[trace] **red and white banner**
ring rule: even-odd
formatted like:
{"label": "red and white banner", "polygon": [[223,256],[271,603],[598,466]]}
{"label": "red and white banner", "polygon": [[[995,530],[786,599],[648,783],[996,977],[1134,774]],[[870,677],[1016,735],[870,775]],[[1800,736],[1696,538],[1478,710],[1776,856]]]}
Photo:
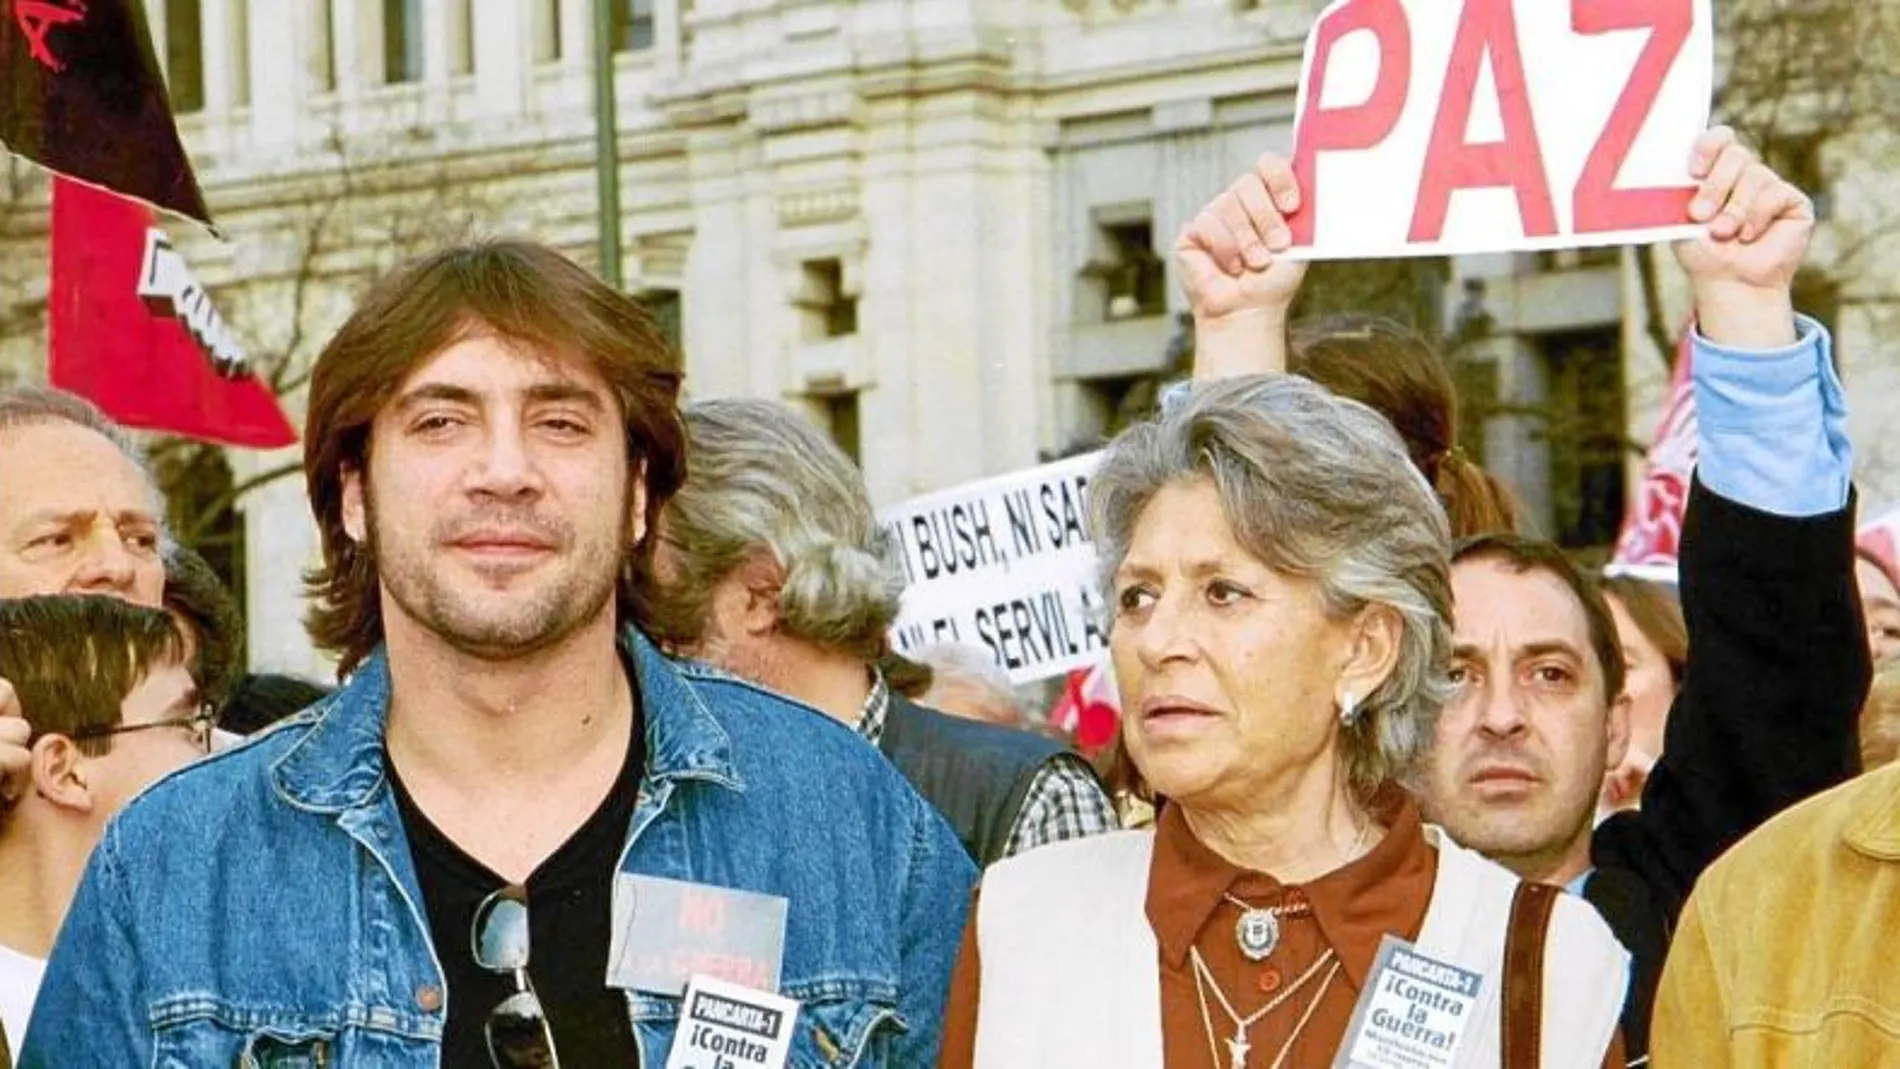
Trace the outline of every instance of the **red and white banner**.
{"label": "red and white banner", "polygon": [[1618,538],[1609,571],[1630,573],[1673,580],[1680,549],[1683,520],[1698,453],[1697,424],[1691,378],[1691,325],[1681,332],[1667,406],[1647,457],[1644,477]]}
{"label": "red and white banner", "polygon": [[49,303],[49,381],[88,398],[121,424],[237,446],[275,449],[296,443],[297,435],[269,388],[249,372],[245,355],[189,269],[154,222],[152,210],[139,202],[56,176],[53,195],[51,289]]}
{"label": "red and white banner", "polygon": [[1317,20],[1306,44],[1292,160],[1304,196],[1302,209],[1290,217],[1297,254],[1319,259],[1430,255],[1625,244],[1691,236],[1686,209],[1694,190],[1688,170],[1693,144],[1708,124],[1713,84],[1713,32],[1710,0],[1335,0]]}
{"label": "red and white banner", "polygon": [[1119,691],[1110,665],[1104,660],[1088,668],[1071,671],[1066,678],[1064,688],[1049,712],[1048,719],[1052,726],[1068,734],[1079,752],[1092,759],[1105,749],[1116,736],[1121,710]]}

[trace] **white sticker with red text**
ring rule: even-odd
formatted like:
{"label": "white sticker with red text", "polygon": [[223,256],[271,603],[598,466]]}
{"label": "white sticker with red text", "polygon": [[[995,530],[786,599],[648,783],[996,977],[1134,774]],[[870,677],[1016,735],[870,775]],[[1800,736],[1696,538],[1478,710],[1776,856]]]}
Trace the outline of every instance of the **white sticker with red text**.
{"label": "white sticker with red text", "polygon": [[1688,171],[1692,146],[1708,124],[1713,80],[1713,34],[1710,0],[1335,0],[1317,21],[1307,41],[1292,161],[1304,202],[1291,219],[1297,256],[1316,259],[1455,254],[1652,242],[1695,235],[1686,212],[1695,187]]}

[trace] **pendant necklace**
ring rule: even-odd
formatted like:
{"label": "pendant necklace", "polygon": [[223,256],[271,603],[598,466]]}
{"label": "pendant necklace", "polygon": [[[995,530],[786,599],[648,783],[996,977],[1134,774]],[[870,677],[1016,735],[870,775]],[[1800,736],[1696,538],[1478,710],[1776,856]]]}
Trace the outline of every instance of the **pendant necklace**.
{"label": "pendant necklace", "polygon": [[1190,956],[1195,974],[1197,995],[1213,1063],[1218,1067],[1220,1062],[1207,993],[1211,989],[1217,1002],[1235,1029],[1232,1038],[1225,1040],[1229,1052],[1228,1069],[1246,1069],[1251,1046],[1247,1035],[1252,1026],[1286,1002],[1313,979],[1330,962],[1331,966],[1312,1001],[1271,1064],[1271,1069],[1281,1069],[1294,1044],[1312,1018],[1341,967],[1332,949],[1328,948],[1302,975],[1279,994],[1257,1010],[1243,1018],[1233,1008],[1197,948],[1190,947]]}
{"label": "pendant necklace", "polygon": [[[1281,936],[1280,917],[1304,912],[1310,907],[1304,904],[1263,907],[1255,906],[1229,893],[1223,893],[1224,900],[1242,910],[1235,929],[1235,938],[1239,950],[1249,961],[1257,963],[1266,960],[1277,947]],[[1372,821],[1368,819],[1349,850],[1347,863],[1356,860],[1370,832]]]}
{"label": "pendant necklace", "polygon": [[1231,894],[1224,893],[1222,898],[1242,911],[1235,929],[1235,939],[1241,952],[1249,961],[1258,963],[1270,957],[1278,945],[1281,935],[1280,917],[1307,913],[1311,909],[1308,903],[1286,904],[1269,907],[1255,906]]}

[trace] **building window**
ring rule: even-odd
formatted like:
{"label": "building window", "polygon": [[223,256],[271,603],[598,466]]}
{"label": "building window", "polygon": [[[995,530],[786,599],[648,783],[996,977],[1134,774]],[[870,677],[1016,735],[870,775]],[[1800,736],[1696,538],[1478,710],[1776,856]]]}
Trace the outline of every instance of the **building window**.
{"label": "building window", "polygon": [[[1167,310],[1165,262],[1155,253],[1152,221],[1144,210],[1138,217],[1117,214],[1097,215],[1090,259],[1081,272],[1085,285],[1098,298],[1101,320],[1110,322],[1164,315]],[[1084,303],[1093,307],[1094,299]]]}
{"label": "building window", "polygon": [[823,259],[804,262],[801,295],[797,303],[805,315],[806,327],[802,334],[808,340],[844,337],[858,332],[857,299],[845,291],[841,260]]}
{"label": "building window", "polygon": [[1619,329],[1606,328],[1549,335],[1541,339],[1549,377],[1544,421],[1550,464],[1550,495],[1556,539],[1568,549],[1606,548],[1615,544],[1625,504],[1626,458],[1632,448],[1625,424],[1626,403]]}
{"label": "building window", "polygon": [[655,40],[655,29],[654,0],[606,0],[611,4],[612,34],[615,51],[623,52],[642,51],[653,48]]}
{"label": "building window", "polygon": [[424,63],[423,20],[423,0],[383,0],[384,80],[386,84],[412,83],[422,80]]}
{"label": "building window", "polygon": [[1810,196],[1817,221],[1827,221],[1832,216],[1832,198],[1823,166],[1822,153],[1824,134],[1816,132],[1800,136],[1785,135],[1764,146],[1762,154],[1765,161],[1784,179]]}
{"label": "building window", "polygon": [[1071,440],[1101,442],[1113,437],[1127,427],[1153,416],[1158,405],[1158,384],[1154,375],[1117,375],[1080,380],[1078,422],[1069,429]]}
{"label": "building window", "polygon": [[333,36],[332,0],[304,0],[303,12],[305,17],[304,34],[306,41],[305,53],[308,73],[313,88],[320,92],[334,91],[336,84],[336,72]]}
{"label": "building window", "polygon": [[205,105],[202,27],[202,12],[199,0],[170,0],[164,8],[167,85],[173,111],[180,114],[202,111]]}
{"label": "building window", "polygon": [[813,402],[824,424],[823,428],[832,440],[853,462],[861,465],[860,392],[855,390],[839,390],[815,395]]}
{"label": "building window", "polygon": [[561,18],[562,0],[538,0],[533,10],[533,58],[539,62],[553,62],[562,59],[562,23]]}
{"label": "building window", "polygon": [[676,353],[682,352],[682,304],[680,292],[674,289],[649,289],[639,294],[638,299],[652,317],[661,333]]}

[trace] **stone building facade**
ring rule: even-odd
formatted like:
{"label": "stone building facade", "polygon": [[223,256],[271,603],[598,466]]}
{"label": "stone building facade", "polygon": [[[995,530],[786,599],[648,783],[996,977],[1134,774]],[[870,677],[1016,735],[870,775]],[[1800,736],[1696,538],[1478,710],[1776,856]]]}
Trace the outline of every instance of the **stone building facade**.
{"label": "stone building facade", "polygon": [[[758,394],[799,403],[858,458],[880,503],[1026,465],[1106,431],[1140,383],[1166,367],[1182,304],[1166,255],[1174,234],[1206,198],[1265,150],[1289,147],[1303,36],[1321,4],[1304,0],[614,0],[623,283],[675,326],[695,396]],[[350,294],[386,263],[457,232],[524,233],[595,263],[596,205],[591,2],[578,0],[145,0],[188,143],[228,244],[173,228],[201,278],[221,289],[228,319],[261,352],[306,361],[348,308]],[[1587,421],[1597,434],[1645,436],[1661,394],[1662,367],[1632,319],[1641,302],[1627,252],[1460,258],[1442,276],[1444,323],[1476,328],[1460,350],[1461,381],[1502,408],[1543,406]],[[1505,415],[1484,422],[1483,458],[1517,485],[1544,530],[1589,542],[1611,527],[1629,481],[1626,455],[1589,456],[1535,417]],[[303,641],[298,573],[315,553],[300,480],[287,476],[243,498],[253,661],[262,667],[317,673],[324,667]],[[233,454],[237,481],[297,459]],[[0,347],[30,377],[38,343],[19,335]]]}

